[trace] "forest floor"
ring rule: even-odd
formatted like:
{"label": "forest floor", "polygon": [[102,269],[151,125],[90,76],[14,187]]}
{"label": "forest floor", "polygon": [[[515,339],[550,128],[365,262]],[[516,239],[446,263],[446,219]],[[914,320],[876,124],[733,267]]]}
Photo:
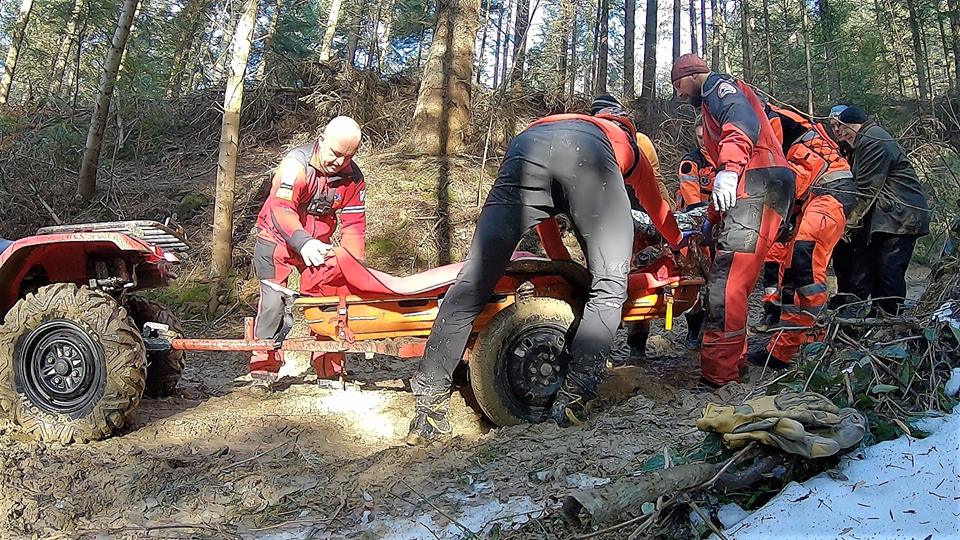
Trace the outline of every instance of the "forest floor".
{"label": "forest floor", "polygon": [[[563,430],[550,423],[493,429],[480,415],[467,389],[454,394],[452,414],[456,437],[426,448],[410,448],[402,443],[414,402],[406,382],[417,363],[383,357],[352,356],[348,388],[317,382],[303,361],[287,364],[278,391],[265,397],[245,388],[246,357],[236,354],[192,354],[176,397],[143,401],[123,433],[104,441],[66,447],[47,446],[25,439],[11,423],[0,423],[0,537],[197,538],[390,538],[399,540],[446,538],[561,538],[580,533],[561,520],[558,506],[569,490],[636,472],[646,459],[671,447],[696,444],[704,438],[694,424],[706,402],[738,402],[756,389],[760,370],[753,368],[751,382],[729,385],[713,394],[696,387],[699,369],[696,353],[683,349],[684,325],[681,319],[671,333],[655,325],[648,348],[648,359],[637,366],[611,368],[588,423]],[[919,293],[927,270],[919,267],[911,270],[911,297]],[[662,536],[685,537],[686,531],[659,531]],[[233,323],[226,323],[221,332],[238,332]],[[751,337],[752,346],[761,346],[762,336]],[[622,531],[604,537],[624,537]]]}

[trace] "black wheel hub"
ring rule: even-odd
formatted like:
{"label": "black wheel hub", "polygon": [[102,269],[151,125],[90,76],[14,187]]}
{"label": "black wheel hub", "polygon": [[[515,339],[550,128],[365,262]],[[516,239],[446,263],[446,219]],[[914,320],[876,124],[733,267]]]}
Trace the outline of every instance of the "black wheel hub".
{"label": "black wheel hub", "polygon": [[551,404],[563,381],[567,366],[562,361],[561,354],[565,344],[565,329],[558,325],[542,324],[526,328],[511,337],[501,351],[500,364],[505,367],[506,379],[511,396],[525,408],[544,408]]}
{"label": "black wheel hub", "polygon": [[70,414],[81,410],[97,400],[101,395],[106,373],[103,351],[86,330],[75,322],[63,319],[45,321],[22,339],[17,348],[15,362],[18,387],[35,406],[48,413]]}

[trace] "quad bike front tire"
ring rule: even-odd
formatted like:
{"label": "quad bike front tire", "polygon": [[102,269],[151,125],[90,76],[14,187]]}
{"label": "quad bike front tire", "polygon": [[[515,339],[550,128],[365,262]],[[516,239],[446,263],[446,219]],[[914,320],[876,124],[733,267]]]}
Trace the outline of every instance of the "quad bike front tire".
{"label": "quad bike front tire", "polygon": [[144,344],[125,309],[106,293],[71,284],[60,283],[46,286],[18,301],[7,314],[0,330],[0,408],[27,433],[42,441],[66,444],[103,439],[124,426],[128,414],[138,405],[143,394],[147,370]]}
{"label": "quad bike front tire", "polygon": [[469,362],[471,384],[478,403],[488,418],[499,426],[541,422],[547,419],[551,405],[566,373],[567,366],[561,362],[559,354],[564,348],[568,331],[575,318],[571,305],[562,300],[545,297],[533,297],[521,300],[496,315],[478,337]]}
{"label": "quad bike front tire", "polygon": [[[180,380],[185,364],[185,351],[172,349],[164,351],[147,351],[147,376],[144,396],[148,398],[164,398],[173,395]],[[124,304],[129,315],[133,320],[138,330],[142,329],[145,323],[152,322],[166,325],[179,337],[183,338],[184,334],[182,323],[171,311],[160,304],[140,296],[132,295],[126,297]]]}

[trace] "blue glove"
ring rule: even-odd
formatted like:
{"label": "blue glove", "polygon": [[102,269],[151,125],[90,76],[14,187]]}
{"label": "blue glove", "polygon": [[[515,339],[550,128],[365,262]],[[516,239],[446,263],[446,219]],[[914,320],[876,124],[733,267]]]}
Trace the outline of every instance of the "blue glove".
{"label": "blue glove", "polygon": [[701,230],[704,237],[708,239],[708,241],[712,239],[713,233],[714,224],[707,218],[703,223]]}
{"label": "blue glove", "polygon": [[702,236],[702,231],[692,230],[690,231],[685,231],[681,232],[681,240],[675,245],[671,247],[675,250],[679,250],[688,247],[691,238],[693,238]]}

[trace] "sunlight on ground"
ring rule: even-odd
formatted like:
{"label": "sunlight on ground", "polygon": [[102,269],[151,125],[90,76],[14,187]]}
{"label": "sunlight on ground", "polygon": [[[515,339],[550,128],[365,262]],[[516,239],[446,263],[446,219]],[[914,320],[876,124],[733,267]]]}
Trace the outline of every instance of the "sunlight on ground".
{"label": "sunlight on ground", "polygon": [[348,425],[360,435],[366,438],[388,439],[396,437],[396,417],[385,412],[387,401],[382,395],[376,392],[366,392],[355,389],[349,389],[341,391],[335,391],[330,394],[317,397],[314,403],[319,412],[334,414],[347,421]]}

